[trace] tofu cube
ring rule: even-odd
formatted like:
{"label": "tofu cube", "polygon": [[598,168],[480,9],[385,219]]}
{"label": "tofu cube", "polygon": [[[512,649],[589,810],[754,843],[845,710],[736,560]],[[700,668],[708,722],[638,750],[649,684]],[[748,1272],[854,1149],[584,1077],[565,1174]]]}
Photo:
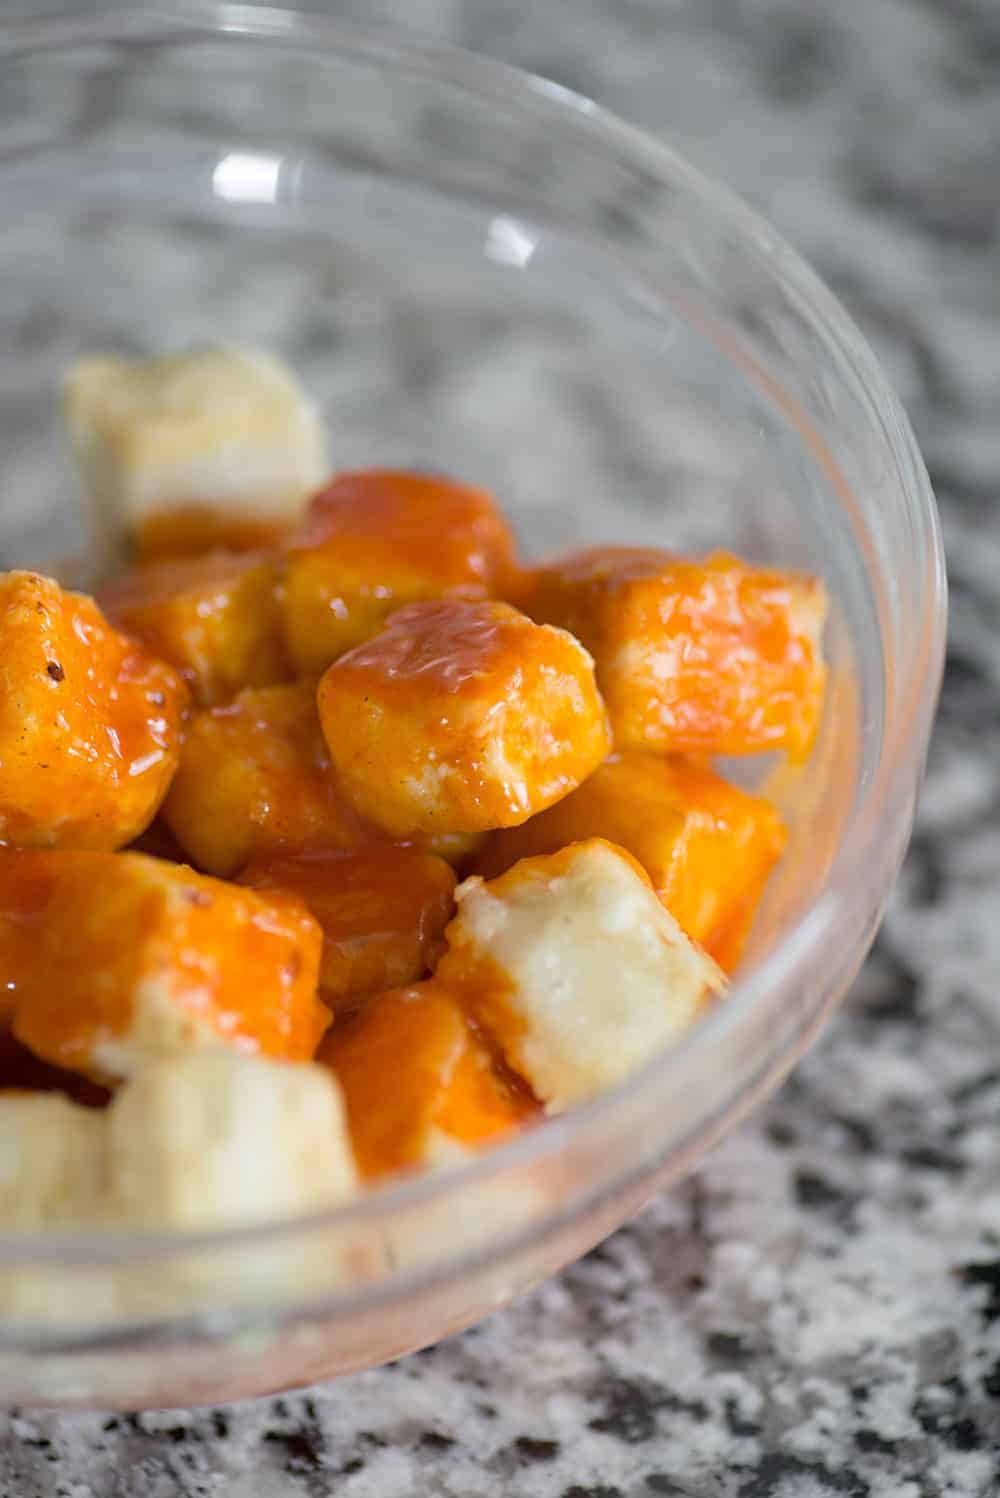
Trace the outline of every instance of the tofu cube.
{"label": "tofu cube", "polygon": [[534,620],[559,625],[576,635],[595,658],[598,683],[606,702],[617,747],[672,752],[738,755],[768,750],[786,750],[795,760],[807,757],[821,716],[825,682],[821,638],[827,603],[823,584],[815,578],[750,566],[722,552],[699,562],[678,559],[661,550],[606,547],[578,553],[522,575],[514,599]]}
{"label": "tofu cube", "polygon": [[15,846],[114,850],[139,835],[154,817],[178,764],[182,721],[189,694],[177,672],[113,629],[90,597],[62,590],[55,581],[27,571],[0,574],[0,842]]}
{"label": "tofu cube", "polygon": [[64,414],[71,444],[89,502],[96,544],[104,559],[120,555],[130,540],[141,541],[146,525],[162,528],[163,518],[177,513],[215,516],[214,542],[225,534],[224,517],[241,526],[254,521],[272,522],[297,518],[306,496],[322,482],[328,472],[323,433],[318,416],[289,367],[269,354],[231,346],[209,346],[140,361],[99,353],[82,358],[69,370],[64,387]]}
{"label": "tofu cube", "polygon": [[55,1092],[35,1093],[8,1091],[0,1093],[0,1229],[34,1230],[78,1226],[99,1221],[105,1187],[104,1118],[100,1112],[81,1106]]}
{"label": "tofu cube", "polygon": [[330,1016],[316,995],[321,945],[320,928],[294,896],[258,893],[196,874],[192,869],[135,853],[75,855],[49,854],[50,859],[67,863],[57,870],[43,921],[36,931],[36,952],[31,971],[24,976],[14,1010],[14,1033],[23,1044],[50,1063],[106,1082],[128,1077],[150,1060],[165,1055],[224,1048],[296,1060],[311,1058]]}
{"label": "tofu cube", "polygon": [[228,1241],[161,1260],[154,1278],[145,1267],[125,1278],[123,1290],[133,1314],[154,1314],[258,1302],[271,1305],[325,1295],[379,1271],[385,1255],[372,1230],[320,1226],[314,1219],[300,1231],[291,1231],[292,1220],[316,1215],[349,1202],[357,1192],[358,1180],[338,1087],[327,1067],[244,1057],[228,1053],[205,1053],[157,1061],[145,1068],[119,1091],[109,1110],[109,1219],[118,1226],[141,1231],[195,1232],[288,1224],[285,1235],[269,1234],[234,1248]]}
{"label": "tofu cube", "polygon": [[363,827],[340,793],[330,769],[330,758],[319,724],[313,686],[297,683],[242,691],[232,703],[195,713],[187,728],[179,767],[163,809],[163,820],[194,863],[202,869],[225,878],[235,873],[254,857],[280,849],[355,846],[367,839]]}
{"label": "tofu cube", "polygon": [[345,792],[359,813],[399,839],[430,833],[470,833],[518,824],[568,793],[596,768],[610,748],[606,717],[588,654],[568,633],[533,623],[504,603],[445,600],[411,605],[393,615],[381,633],[333,663],[322,678],[318,693],[319,711],[332,762]]}
{"label": "tofu cube", "polygon": [[492,594],[513,557],[514,543],[506,523],[488,494],[442,477],[387,471],[341,473],[313,499],[305,526],[288,544],[284,602],[286,635],[290,655],[300,675],[319,675],[335,658],[374,635],[393,611],[411,602],[442,597],[486,598]]}
{"label": "tofu cube", "polygon": [[597,836],[624,848],[643,866],[659,898],[685,932],[729,972],[736,965],[766,881],[784,849],[788,835],[777,812],[765,798],[748,794],[699,762],[627,750],[609,757],[576,791],[521,826],[493,833],[475,865],[475,871],[489,879],[506,871],[521,858],[555,852],[569,844]]}
{"label": "tofu cube", "polygon": [[[107,1194],[106,1115],[75,1103],[56,1092],[37,1093],[0,1090],[0,1234],[90,1231],[100,1226]],[[18,1323],[33,1327],[47,1324],[65,1330],[67,1324],[105,1326],[119,1309],[113,1273],[105,1268],[43,1261],[26,1243],[24,1259],[0,1266],[0,1313],[7,1327]]]}
{"label": "tofu cube", "polygon": [[244,687],[272,685],[288,680],[290,672],[284,650],[278,596],[278,569],[273,559],[265,555],[216,552],[203,557],[166,561],[134,567],[100,592],[100,602],[108,618],[125,633],[139,639],[150,652],[174,666],[187,681],[195,702],[202,707],[228,702]]}
{"label": "tofu cube", "polygon": [[192,1230],[262,1223],[334,1206],[354,1195],[358,1180],[339,1091],[327,1067],[217,1052],[163,1058],[146,1066],[120,1090],[110,1107],[110,1213],[116,1220],[150,1229]]}
{"label": "tofu cube", "polygon": [[380,994],[357,1015],[333,1028],[317,1057],[332,1068],[342,1088],[355,1155],[363,1178],[372,1181],[402,1170],[451,1163],[473,1149],[504,1136],[540,1111],[529,1091],[498,1067],[464,1010],[458,997],[436,980]]}
{"label": "tofu cube", "polygon": [[494,882],[472,877],[457,889],[458,914],[447,930],[448,950],[435,976],[461,994],[515,1073],[523,1077],[550,1113],[561,1112],[622,1081],[682,1033],[705,1004],[724,987],[724,976],[711,959],[690,940],[657,898],[640,866],[623,849],[595,838],[546,856],[524,859]]}
{"label": "tofu cube", "polygon": [[258,889],[280,889],[298,896],[323,928],[323,947],[319,980],[323,1001],[336,1011],[355,1006],[362,998],[417,981],[427,972],[443,948],[442,935],[454,909],[455,874],[439,857],[388,844],[357,850],[337,850],[265,855],[253,861],[238,878],[239,884]]}

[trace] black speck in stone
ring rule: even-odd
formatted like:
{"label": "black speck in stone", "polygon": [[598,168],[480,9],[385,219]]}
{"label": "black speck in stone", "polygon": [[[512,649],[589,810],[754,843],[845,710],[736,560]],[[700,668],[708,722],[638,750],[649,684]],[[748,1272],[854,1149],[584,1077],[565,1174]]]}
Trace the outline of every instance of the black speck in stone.
{"label": "black speck in stone", "polygon": [[496,1418],[497,1414],[497,1410],[495,1405],[485,1402],[478,1402],[475,1406],[476,1412],[488,1419]]}
{"label": "black speck in stone", "polygon": [[173,1444],[180,1445],[192,1439],[198,1439],[197,1432],[188,1427],[177,1425],[162,1430],[161,1435]]}
{"label": "black speck in stone", "polygon": [[947,877],[941,848],[937,841],[917,832],[911,840],[905,866],[906,891],[910,905],[917,908],[933,908],[940,903],[947,886]]}
{"label": "black speck in stone", "polygon": [[781,1148],[790,1148],[797,1145],[799,1136],[796,1130],[790,1125],[779,1119],[770,1119],[766,1125],[766,1132],[772,1143]]}
{"label": "black speck in stone", "polygon": [[898,1442],[883,1437],[875,1430],[868,1428],[860,1428],[855,1432],[854,1442],[858,1450],[867,1453],[893,1454],[897,1450]]}
{"label": "black speck in stone", "polygon": [[869,1498],[871,1488],[860,1475],[849,1469],[832,1470],[819,1463],[808,1462],[794,1456],[772,1451],[763,1457],[738,1490],[737,1498],[774,1498],[786,1480],[808,1479],[811,1492],[817,1495],[824,1494],[843,1494],[850,1498]]}
{"label": "black speck in stone", "polygon": [[1000,1084],[1000,1071],[992,1069],[958,1085],[951,1093],[951,1097],[956,1104],[963,1105],[974,1101],[984,1094],[992,1090]]}
{"label": "black speck in stone", "polygon": [[842,1208],[849,1204],[850,1198],[841,1190],[815,1171],[798,1170],[793,1177],[793,1188],[797,1202],[802,1206],[808,1208]]}
{"label": "black speck in stone", "polygon": [[361,1457],[354,1457],[345,1462],[341,1468],[341,1476],[347,1476],[352,1475],[364,1469],[365,1463]]}
{"label": "black speck in stone", "polygon": [[712,1356],[731,1363],[740,1363],[745,1362],[751,1351],[738,1333],[728,1332],[712,1332],[707,1338],[707,1349]]}
{"label": "black speck in stone", "polygon": [[844,1115],[837,1114],[831,1116],[831,1121],[847,1135],[852,1146],[860,1153],[868,1155],[878,1150],[878,1139],[874,1129],[864,1120]]}
{"label": "black speck in stone", "polygon": [[553,1460],[559,1455],[560,1447],[558,1441],[521,1436],[515,1439],[512,1448],[519,1460],[526,1464],[546,1462]]}
{"label": "black speck in stone", "polygon": [[707,1281],[703,1275],[695,1273],[688,1276],[685,1281],[685,1287],[688,1292],[693,1294],[703,1292],[707,1286]]}
{"label": "black speck in stone", "polygon": [[955,646],[950,646],[947,654],[940,700],[940,713],[943,720],[970,728],[988,728],[995,725],[1000,711],[1000,692],[981,664]]}
{"label": "black speck in stone", "polygon": [[622,1490],[616,1486],[603,1485],[587,1486],[575,1484],[563,1491],[561,1498],[623,1498]]}
{"label": "black speck in stone", "polygon": [[662,1411],[684,1415],[699,1422],[707,1418],[708,1409],[702,1400],[685,1400],[653,1382],[612,1378],[602,1382],[594,1394],[604,1405],[604,1414],[588,1422],[589,1429],[611,1436],[628,1444],[639,1444],[650,1439],[656,1431],[658,1413]]}
{"label": "black speck in stone", "polygon": [[983,1443],[982,1436],[976,1423],[973,1419],[966,1417],[952,1423],[942,1428],[941,1434],[945,1440],[957,1450],[966,1452],[981,1450]]}
{"label": "black speck in stone", "polygon": [[[307,1398],[303,1403],[301,1418],[288,1429],[272,1429],[264,1432],[263,1440],[282,1448],[285,1453],[285,1470],[292,1475],[304,1475],[318,1471],[324,1466],[326,1443],[314,1402]],[[276,1416],[283,1420],[291,1419],[287,1401],[280,1399],[273,1401],[272,1409]]]}
{"label": "black speck in stone", "polygon": [[1000,1398],[1000,1358],[998,1358],[988,1373],[983,1378],[983,1391],[992,1398]]}
{"label": "black speck in stone", "polygon": [[966,1264],[958,1267],[956,1272],[964,1285],[971,1287],[985,1287],[987,1294],[981,1312],[984,1323],[989,1324],[1000,1319],[1000,1259]]}
{"label": "black speck in stone", "polygon": [[213,1431],[217,1438],[224,1439],[228,1437],[230,1433],[230,1426],[228,1418],[221,1410],[213,1410],[211,1416]]}
{"label": "black speck in stone", "polygon": [[945,1174],[959,1174],[965,1169],[965,1164],[958,1156],[929,1145],[921,1145],[908,1148],[902,1151],[901,1158],[906,1164],[914,1168],[935,1171]]}
{"label": "black speck in stone", "polygon": [[760,1434],[761,1426],[757,1423],[742,1416],[739,1411],[735,1398],[729,1395],[724,1402],[724,1412],[727,1428],[732,1435],[738,1437],[755,1436]]}
{"label": "black speck in stone", "polygon": [[428,1431],[422,1433],[418,1443],[421,1449],[429,1451],[443,1452],[450,1449],[456,1444],[453,1438],[434,1431]]}
{"label": "black speck in stone", "polygon": [[[865,995],[862,1012],[866,1018],[878,1022],[897,1022],[912,1023],[919,1018],[920,981],[910,968],[882,942],[877,944],[872,958],[866,966],[859,984],[861,993]],[[924,906],[937,903],[943,888],[944,878],[937,847],[916,836],[911,842],[907,866],[910,903]],[[921,872],[921,857],[925,850],[927,855],[925,873]],[[921,884],[920,898],[915,887],[916,882]],[[934,892],[929,888],[932,881],[935,886]]]}

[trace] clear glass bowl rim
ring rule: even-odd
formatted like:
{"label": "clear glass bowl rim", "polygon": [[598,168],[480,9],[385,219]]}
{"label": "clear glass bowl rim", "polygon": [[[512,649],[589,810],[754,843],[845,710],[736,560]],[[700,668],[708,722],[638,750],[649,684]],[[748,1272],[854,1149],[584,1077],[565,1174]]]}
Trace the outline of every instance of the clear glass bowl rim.
{"label": "clear glass bowl rim", "polygon": [[[733,985],[726,1002],[621,1086],[455,1168],[386,1185],[331,1211],[271,1223],[185,1234],[28,1234],[0,1237],[0,1263],[91,1268],[149,1261],[198,1249],[233,1250],[363,1223],[372,1226],[402,1209],[433,1202],[509,1168],[554,1158],[583,1129],[615,1114],[626,1091],[664,1089],[673,1073],[692,1068],[729,1033],[742,1027],[765,991],[807,976],[835,927],[843,902],[877,844],[888,791],[897,777],[918,780],[932,723],[944,657],[947,597],[942,539],[931,486],[906,416],[859,329],[806,263],[733,191],[710,180],[667,145],[563,86],[451,46],[415,41],[284,7],[183,0],[168,11],[113,3],[85,16],[52,14],[2,22],[0,29],[0,67],[21,54],[128,43],[280,42],[424,75],[578,132],[662,181],[682,184],[710,219],[745,239],[766,237],[781,260],[781,280],[796,295],[799,310],[846,366],[878,415],[888,460],[895,471],[919,552],[919,621],[906,662],[884,702],[884,728],[876,765],[856,803],[819,896],[750,972]],[[372,1303],[465,1268],[461,1255],[427,1269],[401,1271],[323,1302],[331,1308]],[[568,1215],[574,1204],[565,1205],[517,1233],[502,1249],[519,1247]],[[611,1192],[619,1181],[602,1183]]]}

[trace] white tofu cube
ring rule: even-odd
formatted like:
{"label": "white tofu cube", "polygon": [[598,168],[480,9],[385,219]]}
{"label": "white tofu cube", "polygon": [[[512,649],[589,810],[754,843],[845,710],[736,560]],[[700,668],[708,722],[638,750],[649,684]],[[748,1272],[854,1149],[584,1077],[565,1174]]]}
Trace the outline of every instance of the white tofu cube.
{"label": "white tofu cube", "polygon": [[79,1226],[99,1219],[104,1189],[104,1117],[100,1112],[75,1103],[57,1092],[11,1092],[0,1095],[0,1230],[10,1228],[29,1230]]}
{"label": "white tofu cube", "polygon": [[117,1219],[151,1229],[196,1230],[274,1221],[334,1206],[352,1196],[358,1184],[339,1091],[329,1071],[321,1066],[270,1061],[222,1052],[207,1051],[155,1062],[142,1069],[117,1095],[109,1108],[112,1212]]}
{"label": "white tofu cube", "polygon": [[306,496],[328,476],[325,442],[319,416],[291,370],[272,355],[238,347],[210,346],[141,361],[100,354],[83,357],[69,370],[64,383],[64,418],[88,499],[96,544],[104,559],[117,555],[151,515],[193,506],[228,511],[243,519],[296,520]]}
{"label": "white tofu cube", "polygon": [[[187,1232],[275,1223],[324,1211],[350,1199],[357,1191],[357,1176],[338,1086],[327,1069],[312,1064],[277,1062],[220,1052],[206,1052],[152,1063],[124,1085],[109,1107],[110,1222],[127,1228]],[[377,1271],[383,1251],[369,1231],[311,1229],[292,1236],[179,1253],[158,1265],[154,1276],[144,1269],[128,1278],[122,1293],[132,1310],[150,1313],[257,1300],[287,1301],[327,1294]]]}
{"label": "white tofu cube", "polygon": [[599,838],[573,844],[555,854],[522,860],[497,880],[468,879],[457,889],[458,914],[447,929],[448,950],[436,971],[446,983],[463,987],[482,1024],[492,1032],[512,1068],[526,1079],[549,1112],[560,1112],[621,1081],[681,1033],[705,1002],[724,988],[724,976],[711,959],[687,937],[659,901],[638,864],[621,849]]}
{"label": "white tofu cube", "polygon": [[[64,1232],[98,1226],[105,1199],[105,1117],[101,1112],[80,1106],[58,1093],[11,1093],[0,1094],[0,1232]],[[8,1265],[0,1269],[0,1315],[12,1322],[62,1324],[102,1323],[112,1314],[116,1301],[112,1274],[104,1270],[87,1267],[72,1269],[55,1263]]]}

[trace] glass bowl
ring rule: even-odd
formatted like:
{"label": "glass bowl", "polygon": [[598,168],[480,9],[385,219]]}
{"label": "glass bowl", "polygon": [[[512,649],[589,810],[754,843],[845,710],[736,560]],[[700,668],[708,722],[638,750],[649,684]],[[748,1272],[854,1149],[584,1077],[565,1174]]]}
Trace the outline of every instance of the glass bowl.
{"label": "glass bowl", "polygon": [[37,1315],[0,1318],[0,1396],[6,1403],[133,1407],[219,1401],[322,1379],[389,1359],[472,1323],[589,1248],[686,1171],[779,1082],[841,998],[872,939],[908,836],[939,680],[946,612],[943,564],[932,493],[904,416],[856,328],[773,230],[667,149],[557,86],[450,50],[396,44],[290,11],[223,5],[158,17],[145,9],[7,25],[0,40],[0,313],[3,564],[37,564],[82,550],[77,496],[61,440],[57,404],[61,372],[83,350],[150,351],[210,337],[262,344],[289,358],[325,410],[335,466],[396,465],[445,470],[495,490],[531,553],[600,539],[729,550],[822,573],[831,592],[829,703],[816,753],[803,772],[750,761],[739,772],[765,780],[791,823],[791,838],[728,1001],[625,1085],[463,1166],[381,1190],[324,1217],[192,1237],[8,1237],[0,1242],[0,1308],[12,1275],[31,1285]]}

